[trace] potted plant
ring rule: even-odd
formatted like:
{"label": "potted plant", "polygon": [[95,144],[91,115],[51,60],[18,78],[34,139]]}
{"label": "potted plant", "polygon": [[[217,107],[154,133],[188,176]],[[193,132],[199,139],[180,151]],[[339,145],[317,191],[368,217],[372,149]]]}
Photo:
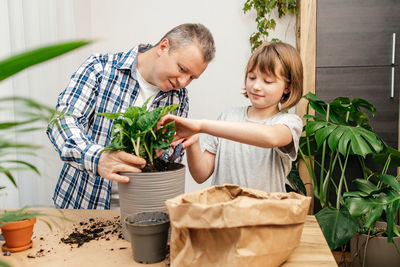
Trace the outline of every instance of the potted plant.
{"label": "potted plant", "polygon": [[[16,132],[25,132],[37,130],[41,128],[31,126],[36,122],[43,121],[48,122],[53,115],[56,115],[55,110],[28,98],[20,97],[4,97],[0,99],[2,108],[7,110],[7,104],[12,104],[14,109],[21,113],[16,115],[20,120],[0,122],[0,128],[2,132],[0,136],[0,174],[5,176],[16,188],[17,186],[13,173],[15,169],[27,168],[39,174],[39,172],[35,166],[26,161],[20,160],[10,159],[10,155],[16,153],[36,155],[34,153],[39,147],[31,144],[16,142],[12,140],[11,136]],[[19,209],[0,213],[0,226],[6,242],[3,246],[3,250],[15,252],[32,246],[31,238],[33,225],[37,216],[48,216],[38,211],[31,211],[27,206]],[[0,81],[4,80],[24,69],[31,66],[45,61],[63,54],[89,43],[86,41],[75,41],[46,46],[17,54],[0,61]],[[22,227],[27,234],[25,238],[18,237],[21,244],[15,243],[9,240],[10,233],[8,232],[11,228],[13,233],[18,232],[17,229],[20,223],[29,225],[26,227]],[[4,190],[5,186],[0,184],[0,190]],[[0,264],[7,265],[0,261]]]}
{"label": "potted plant", "polygon": [[2,251],[17,252],[25,250],[33,246],[33,244],[31,239],[33,231],[34,224],[36,223],[36,217],[42,215],[40,212],[30,211],[26,207],[20,209],[8,211],[4,211],[0,216],[0,224],[1,232],[4,238],[5,242],[2,246]]}
{"label": "potted plant", "polygon": [[[127,215],[139,212],[154,211],[166,211],[165,201],[180,194],[184,193],[185,173],[185,169],[184,165],[172,161],[174,160],[163,160],[159,151],[169,148],[175,133],[175,123],[171,122],[157,130],[157,123],[160,118],[170,112],[176,112],[177,105],[163,106],[150,111],[147,107],[150,98],[140,107],[130,106],[125,112],[111,113],[100,113],[99,115],[115,120],[113,128],[111,142],[104,150],[122,150],[145,159],[147,163],[141,173],[123,173],[132,179],[127,183],[118,183],[119,196],[121,215],[121,221],[123,223]],[[125,224],[122,223],[122,229],[124,238],[129,240]]]}
{"label": "potted plant", "polygon": [[125,223],[130,237],[134,259],[136,262],[150,264],[159,262],[165,259],[167,252],[167,245],[168,233],[170,225],[168,214],[164,212],[140,212],[127,216],[125,219]]}
{"label": "potted plant", "polygon": [[400,238],[399,227],[396,223],[396,215],[400,206],[400,185],[396,177],[386,174],[387,170],[390,165],[392,154],[389,154],[382,173],[373,173],[366,179],[356,179],[352,181],[357,187],[358,191],[346,192],[343,195],[346,204],[352,217],[359,221],[358,234],[351,239],[351,250],[353,266],[397,266],[400,262]]}
{"label": "potted plant", "polygon": [[[369,124],[369,117],[361,108],[367,109],[373,116],[376,111],[372,104],[362,99],[356,98],[351,100],[345,97],[339,97],[328,103],[318,98],[313,93],[308,93],[304,98],[308,101],[307,112],[304,118],[306,122],[304,129],[306,135],[300,138],[299,156],[303,159],[314,184],[314,196],[321,205],[322,209],[315,215],[323,232],[329,246],[333,250],[347,243],[358,230],[358,222],[350,214],[343,198],[343,193],[349,191],[346,177],[346,173],[350,156],[357,158],[360,164],[364,178],[368,177],[368,170],[365,166],[365,160],[366,156],[380,153],[384,147],[384,143],[372,130]],[[330,190],[334,192],[336,199],[332,204],[328,194]],[[339,176],[338,183],[334,181],[334,170],[339,170]],[[310,107],[315,110],[316,115],[310,115]]]}

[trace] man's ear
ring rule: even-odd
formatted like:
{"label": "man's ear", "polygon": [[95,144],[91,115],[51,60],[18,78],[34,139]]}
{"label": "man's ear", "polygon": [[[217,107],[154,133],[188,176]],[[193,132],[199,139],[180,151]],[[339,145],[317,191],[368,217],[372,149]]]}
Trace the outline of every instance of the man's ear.
{"label": "man's ear", "polygon": [[157,49],[158,55],[160,55],[165,52],[168,52],[170,48],[169,40],[166,38],[165,38],[161,40],[159,44]]}

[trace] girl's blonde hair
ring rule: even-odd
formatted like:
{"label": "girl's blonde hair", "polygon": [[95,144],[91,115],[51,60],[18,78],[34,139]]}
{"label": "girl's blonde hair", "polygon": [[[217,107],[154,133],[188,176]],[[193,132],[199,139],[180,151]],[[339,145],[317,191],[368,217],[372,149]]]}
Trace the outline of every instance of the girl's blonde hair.
{"label": "girl's blonde hair", "polygon": [[[283,42],[265,42],[254,51],[250,58],[246,68],[245,81],[247,81],[248,72],[252,72],[256,69],[264,74],[277,76],[281,76],[290,90],[288,94],[284,94],[280,102],[281,104],[281,110],[284,110],[294,106],[299,102],[303,94],[303,68],[300,56],[296,49],[292,46]],[[245,97],[249,96],[244,92]],[[280,69],[280,73],[276,72]]]}

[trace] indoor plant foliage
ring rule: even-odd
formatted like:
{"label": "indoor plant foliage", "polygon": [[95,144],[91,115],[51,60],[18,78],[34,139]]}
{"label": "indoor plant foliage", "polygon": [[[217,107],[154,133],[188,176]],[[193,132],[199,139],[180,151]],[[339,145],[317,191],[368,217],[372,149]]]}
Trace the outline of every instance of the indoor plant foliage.
{"label": "indoor plant foliage", "polygon": [[[35,151],[41,147],[27,143],[15,142],[13,136],[17,133],[35,131],[43,128],[42,122],[49,122],[51,118],[57,114],[54,109],[26,97],[2,97],[0,100],[2,110],[9,113],[10,109],[16,111],[14,120],[4,121],[0,121],[0,175],[7,178],[17,188],[17,184],[13,174],[13,171],[23,168],[27,168],[39,174],[39,172],[35,166],[24,160],[15,160],[15,154],[26,154],[35,156]],[[89,43],[88,41],[75,41],[46,46],[20,53],[4,59],[0,61],[0,82],[31,66],[48,60],[68,52]],[[5,232],[7,228],[13,228],[20,222],[31,222],[30,230],[26,230],[27,234],[28,245],[23,246],[25,249],[30,247],[29,242],[31,239],[33,226],[37,216],[49,216],[41,212],[30,210],[27,206],[19,209],[10,211],[5,211],[0,214],[0,225],[7,244],[10,248]],[[14,247],[14,251],[23,249],[21,247],[17,248]],[[4,266],[8,265],[0,261],[0,265]],[[0,184],[0,190],[6,187]],[[51,228],[50,222],[44,222]]]}
{"label": "indoor plant foliage", "polygon": [[[397,266],[400,255],[400,251],[398,246],[400,237],[399,228],[396,224],[396,215],[400,206],[400,184],[398,180],[399,176],[395,177],[386,173],[390,164],[392,155],[390,154],[387,159],[386,163],[381,173],[373,173],[366,179],[356,179],[352,181],[357,187],[358,191],[346,192],[343,195],[346,204],[352,217],[357,218],[359,225],[358,234],[367,235],[363,238],[356,236],[355,242],[352,243],[352,257],[359,257],[359,262],[365,264],[369,261],[374,261],[374,263],[368,263],[373,265],[380,262],[388,266]],[[387,251],[394,250],[387,244],[391,243],[398,255],[396,260],[396,256],[389,254],[382,260],[375,259],[371,256],[367,257],[367,247],[370,242],[384,251],[381,253],[394,253]],[[386,237],[387,243],[378,243],[381,241],[368,240],[375,237]],[[362,239],[367,240],[363,243],[357,241]],[[397,237],[397,245],[394,238]],[[381,262],[385,260],[388,262]]]}
{"label": "indoor plant foliage", "polygon": [[[250,36],[249,40],[252,47],[252,51],[264,42],[268,40],[269,31],[275,29],[276,24],[275,20],[271,16],[271,12],[275,9],[277,9],[279,18],[287,14],[294,14],[298,12],[298,5],[296,0],[246,0],[243,9],[244,13],[245,13],[253,9],[257,12],[256,20],[257,24],[257,31]],[[270,41],[275,41],[278,40],[274,38]]]}
{"label": "indoor plant foliage", "polygon": [[389,164],[385,166],[382,174],[375,173],[367,179],[356,179],[352,182],[355,184],[359,191],[345,192],[343,195],[346,205],[348,208],[351,215],[360,220],[361,226],[358,232],[365,234],[375,235],[383,231],[374,228],[376,221],[383,219],[383,214],[386,219],[387,227],[384,232],[388,238],[388,242],[393,242],[393,237],[398,236],[400,237],[400,234],[396,226],[396,214],[400,206],[400,185],[397,179],[399,178],[391,175],[385,174]]}
{"label": "indoor plant foliage", "polygon": [[[6,176],[15,187],[17,187],[12,171],[16,169],[25,167],[30,169],[37,173],[39,173],[35,166],[25,161],[9,159],[9,155],[14,153],[25,154],[32,154],[40,147],[30,144],[16,142],[12,140],[12,136],[16,133],[21,132],[27,132],[42,129],[41,125],[38,126],[36,123],[43,122],[48,122],[56,113],[55,109],[46,106],[34,100],[24,97],[1,97],[0,102],[1,110],[6,111],[13,109],[17,111],[16,116],[16,120],[10,121],[0,122],[0,173]],[[29,67],[48,60],[66,53],[82,46],[91,43],[87,41],[74,41],[51,45],[42,47],[26,51],[1,60],[0,63],[0,82]],[[5,187],[0,184],[0,189]]]}
{"label": "indoor plant foliage", "polygon": [[122,174],[130,178],[129,183],[118,183],[119,201],[121,214],[122,232],[125,239],[130,240],[125,222],[125,218],[131,214],[141,212],[147,212],[166,211],[165,201],[184,192],[185,176],[185,170],[184,165],[172,162],[174,158],[172,155],[169,160],[159,158],[160,150],[169,148],[175,134],[175,122],[170,122],[161,128],[157,129],[157,123],[161,117],[170,112],[175,113],[178,105],[162,106],[150,111],[146,108],[151,97],[140,107],[129,107],[125,112],[111,113],[100,113],[99,115],[115,120],[112,132],[111,143],[103,150],[121,150],[145,159],[147,163],[142,172],[136,173],[127,172]]}
{"label": "indoor plant foliage", "polygon": [[[322,210],[315,214],[331,250],[344,245],[358,231],[358,220],[350,214],[342,194],[349,191],[345,173],[350,155],[358,157],[363,173],[362,179],[366,179],[371,175],[371,171],[365,166],[365,156],[370,155],[375,155],[388,149],[383,141],[373,132],[369,122],[369,117],[361,108],[367,109],[373,116],[377,110],[370,103],[362,99],[356,98],[351,101],[345,97],[339,97],[328,103],[318,98],[314,94],[310,93],[305,96],[308,102],[307,113],[303,118],[306,119],[305,136],[301,138],[300,143],[299,154],[304,161],[314,184],[314,196],[321,204]],[[336,193],[336,203],[330,203],[327,192],[333,188]],[[340,170],[340,178],[337,185],[333,179],[333,172],[335,168]],[[308,115],[310,106],[316,111],[316,116]],[[321,170],[317,173],[314,167],[317,164]],[[321,160],[317,160],[316,156],[320,156]]]}
{"label": "indoor plant foliage", "polygon": [[[0,122],[0,129],[1,133],[0,140],[0,173],[6,176],[13,185],[17,188],[17,184],[13,175],[13,171],[20,169],[27,168],[40,175],[38,169],[33,165],[27,161],[10,158],[13,153],[26,154],[36,156],[35,151],[41,147],[30,143],[17,142],[13,140],[13,136],[17,133],[28,132],[42,129],[45,123],[49,121],[55,115],[55,110],[30,99],[21,97],[0,98],[0,104],[3,110],[7,111],[14,107],[16,120],[10,121]],[[0,185],[0,189],[3,189],[5,186]]]}
{"label": "indoor plant foliage", "polygon": [[125,112],[109,113],[99,113],[98,115],[106,117],[110,119],[115,119],[114,126],[113,126],[111,143],[103,150],[122,150],[128,153],[132,153],[137,156],[145,159],[150,170],[154,169],[153,167],[155,159],[158,158],[157,151],[159,149],[165,149],[169,147],[175,135],[175,125],[174,121],[170,122],[160,129],[156,129],[158,120],[168,113],[172,112],[176,115],[176,110],[179,105],[175,104],[172,105],[159,107],[151,111],[147,110],[147,105],[151,98],[151,97],[140,107],[133,106],[128,108]]}

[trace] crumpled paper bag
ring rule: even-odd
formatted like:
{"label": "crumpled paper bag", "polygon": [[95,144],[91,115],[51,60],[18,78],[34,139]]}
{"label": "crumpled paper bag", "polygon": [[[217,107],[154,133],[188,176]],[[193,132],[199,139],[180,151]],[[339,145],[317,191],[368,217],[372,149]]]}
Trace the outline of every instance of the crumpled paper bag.
{"label": "crumpled paper bag", "polygon": [[278,266],[285,262],[299,243],[311,198],[294,193],[269,193],[259,190],[244,188],[234,185],[216,186],[190,193],[181,195],[166,201],[172,229],[170,244],[170,252],[171,266],[191,266],[241,266]]}

